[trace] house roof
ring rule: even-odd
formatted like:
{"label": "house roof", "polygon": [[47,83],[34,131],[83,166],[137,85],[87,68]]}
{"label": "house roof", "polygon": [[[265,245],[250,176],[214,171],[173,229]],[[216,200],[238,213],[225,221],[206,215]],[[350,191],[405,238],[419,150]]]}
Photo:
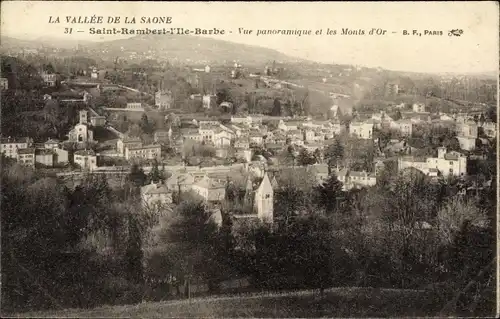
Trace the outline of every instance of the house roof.
{"label": "house roof", "polygon": [[171,177],[167,179],[166,183],[169,184],[191,185],[194,181],[194,177],[192,174],[180,172],[175,172]]}
{"label": "house roof", "polygon": [[195,183],[196,186],[204,188],[209,190],[213,190],[217,189],[224,188],[224,185],[206,176],[202,178],[202,179]]}
{"label": "house roof", "polygon": [[338,176],[346,176],[348,173],[348,169],[344,168],[340,170],[335,174]]}
{"label": "house roof", "polygon": [[74,153],[75,155],[84,156],[94,156],[97,154],[92,150],[79,150]]}
{"label": "house roof", "polygon": [[54,155],[54,151],[51,149],[36,149],[35,151],[36,155]]}
{"label": "house roof", "polygon": [[301,121],[287,121],[283,123],[287,126],[299,126],[303,124],[303,122]]}
{"label": "house roof", "polygon": [[426,159],[421,157],[408,156],[405,156],[401,157],[401,160],[411,162],[421,162],[425,163],[426,161]]}
{"label": "house roof", "polygon": [[161,146],[160,145],[152,144],[153,145],[148,145],[136,147],[131,147],[127,149],[131,150],[135,150],[146,149],[150,149],[161,148]]}
{"label": "house roof", "polygon": [[23,148],[25,149],[20,149],[18,150],[18,154],[33,154],[35,153],[35,149],[33,148]]}
{"label": "house roof", "polygon": [[361,177],[371,177],[371,178],[375,177],[375,175],[371,173],[369,173],[365,171],[351,171],[348,173],[352,176]]}
{"label": "house roof", "polygon": [[449,153],[444,155],[445,160],[453,161],[457,161],[459,159],[459,155],[455,154],[451,154]]}
{"label": "house roof", "polygon": [[311,171],[318,174],[327,174],[329,173],[328,166],[329,165],[323,164],[315,164],[310,167]]}
{"label": "house roof", "polygon": [[165,194],[170,193],[170,191],[165,184],[150,184],[142,187],[141,190],[143,194]]}
{"label": "house roof", "polygon": [[262,133],[258,132],[250,132],[249,135],[251,137],[263,137],[264,135]]}
{"label": "house roof", "polygon": [[140,138],[136,137],[126,137],[120,140],[125,144],[128,143],[133,143],[142,142]]}
{"label": "house roof", "polygon": [[289,132],[288,130],[288,135],[299,135],[303,133],[299,130],[290,130]]}
{"label": "house roof", "polygon": [[1,142],[2,144],[17,143],[27,143],[29,142],[29,138],[28,137],[20,138],[15,137],[13,138],[10,137],[6,138],[1,138]]}
{"label": "house roof", "polygon": [[154,135],[168,135],[169,131],[168,133],[168,130],[156,130],[154,133]]}

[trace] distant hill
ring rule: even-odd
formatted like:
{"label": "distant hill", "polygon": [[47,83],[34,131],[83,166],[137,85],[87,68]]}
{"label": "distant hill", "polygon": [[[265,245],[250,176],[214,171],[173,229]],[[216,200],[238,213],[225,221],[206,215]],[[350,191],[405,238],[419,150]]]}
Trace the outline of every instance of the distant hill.
{"label": "distant hill", "polygon": [[37,49],[42,47],[49,48],[60,48],[65,49],[74,48],[79,45],[85,45],[94,42],[72,40],[50,37],[39,37],[35,39],[20,39],[12,37],[5,36],[1,36],[0,41],[1,46],[3,50],[14,49],[18,48],[31,49]]}
{"label": "distant hill", "polygon": [[274,60],[285,63],[304,62],[311,62],[302,59],[291,57],[275,50],[261,47],[242,44],[204,37],[171,35],[159,36],[145,36],[141,35],[125,39],[121,39],[103,42],[96,42],[85,46],[85,48],[94,51],[100,51],[112,56],[122,56],[126,58],[128,56],[140,55],[146,58],[149,56],[154,59],[161,60],[165,59],[192,62],[232,62],[236,60],[244,65],[258,63],[258,64],[267,63]]}

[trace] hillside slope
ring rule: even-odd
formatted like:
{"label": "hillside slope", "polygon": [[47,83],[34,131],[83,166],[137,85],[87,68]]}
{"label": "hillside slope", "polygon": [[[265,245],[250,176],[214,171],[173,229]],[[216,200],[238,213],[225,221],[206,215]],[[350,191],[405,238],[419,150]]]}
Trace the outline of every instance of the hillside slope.
{"label": "hillside slope", "polygon": [[245,64],[260,63],[267,63],[274,60],[281,62],[305,62],[304,60],[288,56],[278,51],[266,48],[236,43],[205,37],[169,35],[163,35],[161,36],[136,36],[131,38],[95,43],[84,46],[90,50],[94,50],[104,52],[113,56],[126,56],[132,54],[143,54],[149,55],[158,60],[164,59],[194,62],[231,62],[235,60]]}

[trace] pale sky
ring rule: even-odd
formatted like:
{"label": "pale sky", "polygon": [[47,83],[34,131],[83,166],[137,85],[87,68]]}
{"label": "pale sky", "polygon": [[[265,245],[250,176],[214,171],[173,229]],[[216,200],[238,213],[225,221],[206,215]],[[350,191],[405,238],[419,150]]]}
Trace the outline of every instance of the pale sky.
{"label": "pale sky", "polygon": [[[328,63],[355,64],[389,69],[422,72],[486,72],[498,70],[499,45],[498,6],[496,2],[388,2],[384,3],[370,2],[264,3],[231,3],[213,2],[209,3],[153,2],[76,2],[24,1],[8,2],[2,1],[1,14],[1,34],[24,39],[43,37],[53,37],[95,41],[112,40],[118,37],[110,35],[98,36],[88,34],[88,27],[111,27],[106,22],[107,16],[136,17],[137,21],[141,16],[171,16],[174,22],[169,25],[120,24],[113,26],[141,28],[149,27],[218,28],[233,32],[223,36],[212,36],[219,39],[271,48],[292,56]],[[238,28],[256,29],[290,29],[313,30],[323,29],[323,35],[301,36],[266,35],[238,35]],[[87,31],[64,36],[64,28],[70,26],[64,22],[66,16],[88,16],[95,15],[104,17],[105,23],[101,25],[72,25],[74,29]],[[360,29],[382,28],[388,30],[388,36],[360,36],[325,35],[327,28],[339,30],[343,28]],[[416,29],[423,34],[424,30],[442,31],[444,36],[402,36],[402,29],[410,30]],[[452,29],[463,29],[463,36],[448,37],[448,31]],[[61,24],[48,24],[49,16],[60,16]]]}

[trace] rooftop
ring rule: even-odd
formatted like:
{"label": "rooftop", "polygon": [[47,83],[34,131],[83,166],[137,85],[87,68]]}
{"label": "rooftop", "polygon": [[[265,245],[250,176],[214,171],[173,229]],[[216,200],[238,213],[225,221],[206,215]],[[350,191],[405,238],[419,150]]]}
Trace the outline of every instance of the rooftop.
{"label": "rooftop", "polygon": [[141,190],[143,193],[144,194],[165,194],[170,193],[166,185],[162,184],[157,184],[151,183],[153,184],[146,185],[141,188]]}
{"label": "rooftop", "polygon": [[35,151],[37,156],[38,155],[53,155],[54,153],[55,152],[51,149],[37,149]]}
{"label": "rooftop", "polygon": [[24,137],[25,138],[21,138],[13,137],[15,138],[9,137],[5,138],[1,138],[1,142],[2,144],[15,143],[28,143],[29,139],[30,138]]}
{"label": "rooftop", "polygon": [[329,173],[328,166],[327,164],[315,164],[310,167],[311,171],[312,171],[319,174],[327,174]]}
{"label": "rooftop", "polygon": [[59,140],[54,139],[50,139],[46,141],[45,144],[58,144],[59,142]]}
{"label": "rooftop", "polygon": [[94,156],[97,154],[92,150],[79,150],[74,153],[75,155],[84,156]]}
{"label": "rooftop", "polygon": [[33,154],[35,153],[35,149],[33,148],[23,148],[25,149],[20,149],[18,150],[18,154]]}
{"label": "rooftop", "polygon": [[204,188],[211,190],[212,189],[217,189],[224,188],[224,185],[206,176],[199,181],[195,183],[196,186]]}
{"label": "rooftop", "polygon": [[150,145],[146,145],[137,147],[129,147],[128,150],[133,150],[150,149],[161,148],[161,146],[159,145],[154,144]]}
{"label": "rooftop", "polygon": [[121,141],[124,143],[133,143],[142,142],[140,138],[136,137],[126,137]]}

